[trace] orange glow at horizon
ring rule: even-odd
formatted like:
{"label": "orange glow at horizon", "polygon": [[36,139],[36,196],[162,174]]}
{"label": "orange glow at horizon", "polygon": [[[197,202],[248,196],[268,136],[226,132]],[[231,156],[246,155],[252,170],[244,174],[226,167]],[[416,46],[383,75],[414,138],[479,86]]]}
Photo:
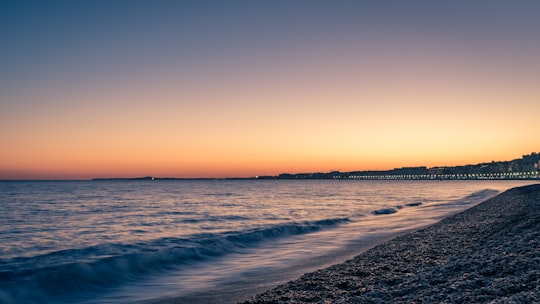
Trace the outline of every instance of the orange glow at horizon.
{"label": "orange glow at horizon", "polygon": [[[264,11],[246,4],[245,10],[256,15],[241,14],[227,6],[212,13],[194,3],[194,18],[178,18],[174,10],[158,11],[161,17],[153,26],[113,11],[102,19],[84,15],[78,16],[86,23],[87,36],[72,36],[60,17],[59,24],[43,22],[57,42],[42,41],[34,26],[13,35],[12,39],[27,38],[29,45],[13,43],[0,51],[0,64],[4,69],[0,83],[0,179],[86,179],[96,177],[245,177],[283,173],[374,170],[416,166],[449,166],[515,159],[532,152],[540,152],[538,141],[540,98],[540,44],[531,28],[539,19],[525,12],[502,9],[492,16],[472,14],[474,7],[467,3],[468,15],[455,4],[432,4],[425,7],[441,18],[411,18],[420,12],[411,4],[394,15],[392,9],[383,5],[342,4],[315,11],[289,3],[272,2],[267,4],[275,10]],[[495,17],[510,14],[522,23],[512,23]],[[111,31],[120,16],[127,26]],[[515,31],[504,32],[508,26],[517,26]],[[104,27],[94,21],[103,19]],[[53,18],[46,14],[39,18]]]}
{"label": "orange glow at horizon", "polygon": [[[518,108],[505,106],[504,101],[519,95],[517,91],[482,94],[474,90],[451,94],[450,88],[436,91],[437,84],[424,83],[426,90],[421,90],[420,85],[367,95],[361,90],[345,93],[338,89],[328,92],[328,87],[318,90],[278,90],[274,92],[243,91],[247,97],[238,96],[238,92],[217,91],[216,95],[194,92],[192,96],[172,90],[152,89],[155,95],[150,96],[139,90],[132,91],[114,90],[108,93],[98,90],[99,96],[89,95],[78,97],[77,93],[55,96],[58,106],[47,109],[19,109],[24,115],[3,118],[6,127],[16,126],[17,133],[4,132],[4,143],[11,148],[2,152],[0,172],[24,172],[16,176],[31,178],[47,177],[47,171],[52,178],[82,178],[124,176],[217,177],[242,177],[290,172],[381,170],[405,166],[458,165],[496,160],[509,160],[539,149],[534,140],[537,123],[535,110],[524,112]],[[538,97],[533,90],[528,96],[521,91],[520,102],[526,103]],[[73,99],[83,100],[84,107],[70,109],[65,107]],[[199,101],[186,105],[173,103],[182,97]],[[360,102],[370,98],[377,99],[371,103]],[[10,174],[3,174],[0,178],[10,178]],[[126,102],[111,102],[117,98]]]}

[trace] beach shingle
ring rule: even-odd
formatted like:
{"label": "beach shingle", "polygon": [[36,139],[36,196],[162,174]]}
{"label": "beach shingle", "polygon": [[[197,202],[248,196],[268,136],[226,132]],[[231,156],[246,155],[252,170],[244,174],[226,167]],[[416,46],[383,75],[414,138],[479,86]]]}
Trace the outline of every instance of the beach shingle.
{"label": "beach shingle", "polygon": [[348,261],[305,275],[298,279],[256,296],[244,303],[540,303],[540,184],[511,189],[470,209],[449,217],[433,225],[383,243]]}

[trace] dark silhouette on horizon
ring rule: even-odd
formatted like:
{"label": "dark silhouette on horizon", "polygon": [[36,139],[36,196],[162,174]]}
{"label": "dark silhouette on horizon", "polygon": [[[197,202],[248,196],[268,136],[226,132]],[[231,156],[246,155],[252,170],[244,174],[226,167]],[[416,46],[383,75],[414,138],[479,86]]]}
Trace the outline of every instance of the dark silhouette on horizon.
{"label": "dark silhouette on horizon", "polygon": [[293,174],[285,173],[281,174],[276,177],[269,176],[257,177],[265,179],[271,178],[282,179],[367,179],[387,179],[391,180],[395,179],[410,180],[466,180],[489,179],[540,179],[540,153],[534,152],[528,155],[523,155],[522,158],[509,161],[494,161],[487,163],[473,164],[458,166],[439,166],[429,168],[425,166],[415,167],[405,167],[379,171],[363,171],[343,172],[335,171],[327,173],[303,173]]}
{"label": "dark silhouette on horizon", "polygon": [[273,179],[291,180],[292,179],[334,179],[387,180],[468,180],[491,179],[503,179],[507,180],[518,179],[528,179],[535,180],[540,179],[540,153],[534,152],[528,155],[523,155],[522,158],[509,161],[494,161],[487,163],[472,164],[459,166],[439,166],[429,168],[425,166],[413,167],[405,167],[388,170],[375,170],[346,172],[334,171],[325,173],[323,172],[299,173],[283,173],[276,176],[261,176],[242,178],[243,177],[227,178],[187,178],[165,177],[156,177],[150,176],[131,178],[98,178],[92,179],[97,181],[118,180],[146,180],[150,181],[161,180],[235,180],[258,179],[264,180]]}

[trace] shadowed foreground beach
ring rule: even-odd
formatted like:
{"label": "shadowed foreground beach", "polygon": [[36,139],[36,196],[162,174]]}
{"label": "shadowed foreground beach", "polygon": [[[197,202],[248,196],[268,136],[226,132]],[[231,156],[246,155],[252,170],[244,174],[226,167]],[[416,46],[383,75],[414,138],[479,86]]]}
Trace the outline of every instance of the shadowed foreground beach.
{"label": "shadowed foreground beach", "polygon": [[396,238],[381,244],[350,260],[303,276],[299,279],[280,286],[252,298],[244,303],[540,303],[540,184],[511,189],[470,209],[449,217],[434,225]]}

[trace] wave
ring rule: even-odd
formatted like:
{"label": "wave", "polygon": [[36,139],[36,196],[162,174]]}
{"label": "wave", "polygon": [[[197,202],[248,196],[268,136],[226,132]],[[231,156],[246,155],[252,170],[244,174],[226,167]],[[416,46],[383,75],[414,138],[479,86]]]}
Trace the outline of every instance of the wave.
{"label": "wave", "polygon": [[457,200],[453,201],[453,204],[464,205],[480,202],[488,199],[498,194],[499,192],[498,190],[488,189],[485,189],[478,191],[471,193],[471,194]]}
{"label": "wave", "polygon": [[[34,302],[38,303],[59,302],[75,295],[87,294],[119,285],[125,282],[141,280],[150,275],[158,274],[187,265],[226,255],[260,243],[290,236],[305,234],[333,227],[350,220],[346,218],[339,218],[295,223],[290,223],[241,231],[234,231],[215,234],[200,234],[187,238],[165,238],[138,244],[105,244],[79,249],[64,250],[37,257],[15,259],[11,261],[14,266],[0,273],[0,303],[21,303]],[[56,266],[39,266],[52,264]]]}
{"label": "wave", "polygon": [[381,215],[392,214],[397,212],[396,208],[392,208],[388,207],[390,208],[383,208],[372,211],[372,214],[375,215]]}
{"label": "wave", "polygon": [[[459,206],[468,205],[481,202],[494,196],[500,192],[492,189],[484,189],[479,191],[474,192],[464,197],[451,201],[444,201],[436,205],[443,206],[441,205],[450,206]],[[387,207],[378,209],[371,211],[371,215],[387,215],[397,213],[401,209],[405,207],[418,207],[423,205],[423,202],[416,202],[406,203],[403,205],[397,205],[393,207]]]}
{"label": "wave", "polygon": [[415,202],[411,203],[407,203],[403,205],[397,205],[394,207],[387,207],[378,209],[371,211],[371,214],[376,215],[385,215],[397,213],[397,212],[405,207],[417,207],[422,205],[422,203],[420,202]]}
{"label": "wave", "polygon": [[211,222],[225,222],[238,221],[242,221],[249,220],[249,218],[248,217],[232,215],[227,215],[229,216],[215,216],[207,217],[193,218],[181,219],[176,222],[183,223],[192,223]]}

